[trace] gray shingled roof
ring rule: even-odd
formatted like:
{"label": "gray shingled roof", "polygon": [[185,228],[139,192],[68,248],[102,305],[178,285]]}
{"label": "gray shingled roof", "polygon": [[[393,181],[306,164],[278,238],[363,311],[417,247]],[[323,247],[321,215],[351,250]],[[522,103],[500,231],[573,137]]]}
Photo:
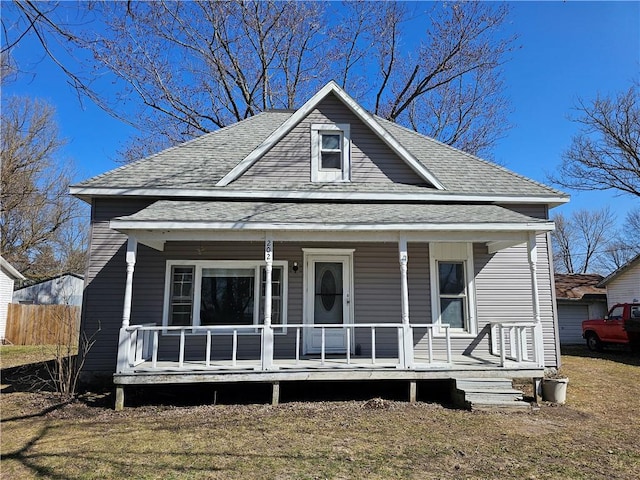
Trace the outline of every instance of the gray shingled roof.
{"label": "gray shingled roof", "polygon": [[77,185],[81,187],[136,188],[181,188],[210,189],[241,160],[259,145],[290,116],[292,112],[265,112],[222,129],[206,134],[187,142],[165,150],[151,156],[123,166],[87,180]]}
{"label": "gray shingled roof", "polygon": [[375,119],[422,163],[444,184],[448,191],[473,194],[542,195],[565,195],[564,193],[518,174],[496,164],[481,159],[431,138],[410,130],[390,121],[377,117]]}
{"label": "gray shingled roof", "polygon": [[233,223],[239,226],[252,223],[323,224],[378,225],[391,224],[478,224],[494,223],[519,225],[526,224],[541,224],[547,221],[534,218],[494,205],[411,204],[330,203],[242,202],[160,200],[140,211],[129,216],[113,219],[131,222],[211,223]]}
{"label": "gray shingled roof", "polygon": [[[173,188],[215,191],[236,190],[247,190],[247,185],[232,183],[225,187],[215,187],[216,183],[290,117],[292,112],[265,112],[225,128],[208,134],[80,183],[75,187],[132,188]],[[564,196],[563,193],[517,174],[495,164],[485,161],[376,116],[377,121],[407,149],[417,160],[425,165],[446,188],[444,192],[431,188],[412,185],[351,183],[344,184],[278,183],[265,187],[261,185],[260,190],[287,191],[368,192],[413,193],[472,194],[534,196]]]}

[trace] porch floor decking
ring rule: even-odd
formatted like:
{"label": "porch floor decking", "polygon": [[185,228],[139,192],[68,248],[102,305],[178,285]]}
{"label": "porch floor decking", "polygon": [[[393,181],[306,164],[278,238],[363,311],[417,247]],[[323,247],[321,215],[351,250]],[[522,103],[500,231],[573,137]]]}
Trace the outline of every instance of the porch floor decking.
{"label": "porch floor decking", "polygon": [[434,361],[430,364],[426,358],[416,358],[413,367],[409,369],[400,368],[397,359],[377,359],[374,365],[369,358],[352,358],[349,364],[344,357],[326,357],[323,363],[320,358],[288,359],[274,359],[274,367],[270,370],[261,370],[260,360],[237,360],[234,365],[232,361],[211,360],[209,367],[202,361],[184,361],[181,367],[177,361],[158,361],[154,368],[151,361],[145,361],[133,367],[127,372],[114,374],[114,383],[123,385],[130,384],[260,382],[315,380],[335,381],[346,380],[419,380],[474,377],[543,377],[544,369],[533,363],[522,362],[516,365],[500,367],[497,358],[487,354],[486,358],[461,355],[453,355],[451,363]]}

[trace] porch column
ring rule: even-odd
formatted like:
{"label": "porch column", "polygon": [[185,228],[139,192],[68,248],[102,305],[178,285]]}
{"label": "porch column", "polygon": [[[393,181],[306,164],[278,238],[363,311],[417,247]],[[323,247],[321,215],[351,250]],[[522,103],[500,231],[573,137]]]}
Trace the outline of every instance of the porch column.
{"label": "porch column", "polygon": [[262,370],[270,370],[273,366],[273,347],[274,335],[271,322],[272,318],[272,281],[273,259],[273,240],[271,234],[267,233],[265,239],[265,261],[266,265],[265,270],[265,293],[264,316],[264,325],[262,339]]}
{"label": "porch column", "polygon": [[402,345],[403,345],[402,359],[405,368],[413,368],[413,334],[411,326],[410,328],[409,312],[408,289],[408,252],[406,236],[400,236],[399,241],[399,258],[401,277],[401,311],[403,339]]}
{"label": "porch column", "polygon": [[126,277],[123,312],[122,327],[128,327],[130,323],[130,320],[132,297],[133,277],[136,260],[137,248],[137,241],[135,237],[129,236],[127,244],[126,261]]}
{"label": "porch column", "polygon": [[125,371],[129,366],[129,357],[131,345],[131,334],[126,330],[130,324],[132,298],[133,280],[134,270],[136,261],[137,247],[137,241],[135,237],[129,235],[127,244],[126,261],[126,276],[124,298],[122,321],[119,338],[117,365],[117,370],[119,373]]}
{"label": "porch column", "polygon": [[544,366],[544,352],[542,328],[540,311],[539,292],[537,276],[537,244],[535,231],[529,234],[528,243],[528,257],[530,268],[532,291],[532,300],[534,320],[536,324],[534,332],[535,336],[536,350],[535,355],[539,366]]}

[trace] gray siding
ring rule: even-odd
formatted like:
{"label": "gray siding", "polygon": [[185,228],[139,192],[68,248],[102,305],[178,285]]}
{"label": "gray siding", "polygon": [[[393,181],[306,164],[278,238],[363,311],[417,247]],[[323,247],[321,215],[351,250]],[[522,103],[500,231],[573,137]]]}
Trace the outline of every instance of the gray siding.
{"label": "gray siding", "polygon": [[[125,264],[126,236],[109,229],[109,220],[116,216],[131,214],[149,205],[151,201],[130,200],[126,201],[116,200],[95,199],[92,206],[90,250],[90,257],[85,279],[85,287],[83,301],[82,330],[89,338],[95,334],[96,342],[88,353],[84,367],[86,371],[105,372],[115,372],[116,359],[115,350],[117,345],[119,328],[121,324],[126,270]],[[151,250],[141,246],[140,253]]]}
{"label": "gray siding", "polygon": [[351,146],[352,182],[421,184],[426,183],[364,124],[334,96],[330,95],[299,124],[288,133],[285,137],[250,168],[234,185],[246,184],[258,189],[262,185],[272,186],[274,182],[283,183],[310,183],[310,164],[311,148],[310,127],[312,123],[350,123]]}
{"label": "gray siding", "polygon": [[521,205],[507,204],[503,204],[499,206],[501,206],[519,213],[536,218],[543,219],[548,219],[548,209],[546,205]]}
{"label": "gray siding", "polygon": [[[108,228],[108,220],[115,216],[130,214],[146,206],[148,202],[139,201],[119,202],[107,200],[96,200],[93,208],[90,264],[87,273],[83,311],[83,330],[90,335],[100,328],[96,343],[88,354],[85,370],[96,372],[113,372],[115,368],[118,333],[121,324],[126,268],[124,256],[126,237]],[[288,290],[288,324],[302,323],[304,266],[302,248],[354,248],[354,306],[356,323],[400,323],[401,317],[398,248],[396,243],[275,243],[275,259],[289,261]],[[478,337],[453,338],[453,353],[480,353],[489,350],[489,338],[485,326],[492,320],[532,320],[531,282],[525,244],[489,255],[484,245],[474,245],[478,330]],[[259,260],[263,258],[263,242],[168,242],[163,253],[139,245],[133,288],[132,324],[162,323],[166,260]],[[412,323],[431,323],[429,253],[427,244],[411,243],[409,247],[408,277],[409,283],[410,318]],[[539,253],[538,274],[547,366],[556,366],[556,355],[550,273],[545,234],[538,237]],[[295,328],[289,328],[286,335],[276,335],[276,357],[292,356],[295,349]],[[396,333],[379,330],[377,343],[378,355],[395,355],[397,348]],[[239,340],[239,358],[256,358],[259,351],[258,335],[242,335]],[[205,336],[195,335],[187,337],[187,358],[203,358]],[[177,337],[165,336],[161,338],[160,356],[177,359]],[[228,356],[231,346],[230,335],[214,340],[214,355]],[[363,355],[370,352],[369,332],[357,333],[355,342],[360,344]],[[416,331],[415,338],[418,354],[427,350],[423,331]],[[302,267],[296,274],[291,269],[294,260]]]}
{"label": "gray siding", "polygon": [[[503,250],[492,255],[488,254],[485,246],[475,245],[474,252],[476,279],[476,297],[479,331],[491,321],[531,321],[533,317],[533,306],[531,290],[531,281],[526,243]],[[557,356],[555,336],[555,324],[552,292],[551,269],[549,262],[547,239],[546,235],[537,235],[538,261],[537,267],[540,309],[545,347],[545,366],[550,367],[557,366]]]}

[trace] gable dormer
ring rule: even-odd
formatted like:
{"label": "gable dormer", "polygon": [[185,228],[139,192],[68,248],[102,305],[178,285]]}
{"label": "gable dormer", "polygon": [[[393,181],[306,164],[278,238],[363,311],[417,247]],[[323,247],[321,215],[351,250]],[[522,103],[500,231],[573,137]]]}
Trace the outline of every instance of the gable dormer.
{"label": "gable dormer", "polygon": [[[355,164],[354,127],[358,126],[360,134],[373,139],[382,147],[385,168],[394,171],[402,170],[400,177],[412,179],[406,183],[426,185],[437,190],[445,190],[439,180],[364,109],[334,82],[330,82],[301,107],[262,143],[217,183],[217,187],[223,187],[233,182],[254,181],[262,177],[285,176],[292,183],[346,183],[354,181],[354,170],[365,163]],[[357,152],[370,163],[361,170],[382,171],[363,147]],[[338,119],[324,113],[322,108],[326,105],[338,105],[339,111],[337,117],[347,116],[349,120]],[[386,175],[386,182],[405,183],[397,180],[395,172],[391,175]],[[359,182],[369,182],[369,175],[361,175]],[[242,178],[247,173],[247,178]]]}

